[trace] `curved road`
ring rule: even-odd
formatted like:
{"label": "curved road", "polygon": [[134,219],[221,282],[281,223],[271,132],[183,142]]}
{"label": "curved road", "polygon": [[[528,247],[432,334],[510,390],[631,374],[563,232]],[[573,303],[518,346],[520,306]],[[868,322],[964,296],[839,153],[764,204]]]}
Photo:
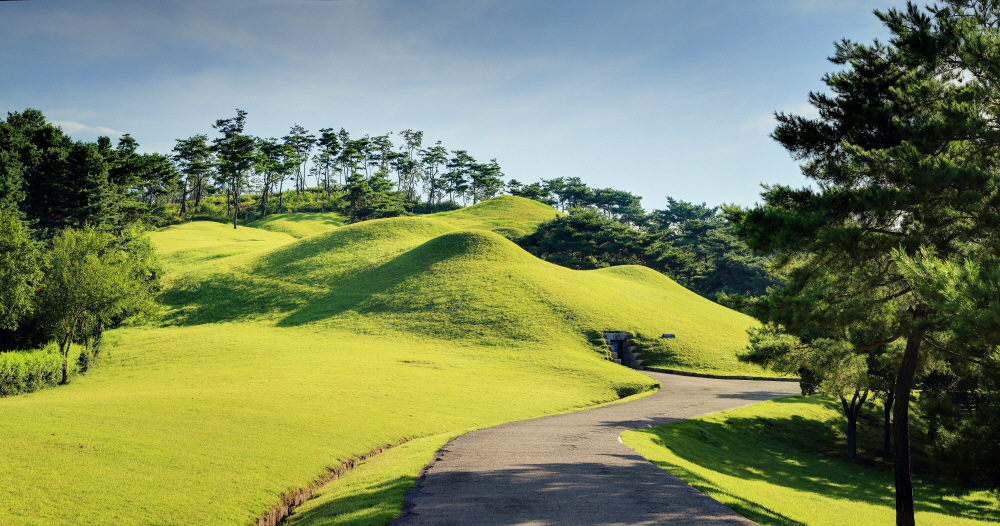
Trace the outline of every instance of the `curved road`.
{"label": "curved road", "polygon": [[403,515],[392,522],[392,526],[483,526],[680,525],[755,525],[750,521],[649,462],[621,443],[618,437],[623,431],[650,427],[748,405],[758,401],[799,394],[798,384],[790,382],[709,379],[645,372],[663,385],[657,394],[635,401],[579,412],[510,423],[461,435],[444,446],[406,497]]}

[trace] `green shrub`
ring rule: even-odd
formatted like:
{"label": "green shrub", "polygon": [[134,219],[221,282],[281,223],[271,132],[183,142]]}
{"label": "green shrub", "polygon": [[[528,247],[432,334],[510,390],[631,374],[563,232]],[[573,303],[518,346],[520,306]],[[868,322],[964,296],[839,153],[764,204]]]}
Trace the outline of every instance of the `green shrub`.
{"label": "green shrub", "polygon": [[31,392],[47,387],[57,385],[61,377],[62,360],[59,354],[51,346],[43,349],[25,352],[19,351],[0,353],[0,396],[7,396]]}
{"label": "green shrub", "polygon": [[612,387],[619,398],[624,398],[632,395],[642,393],[655,387],[647,383],[632,382],[615,383]]}

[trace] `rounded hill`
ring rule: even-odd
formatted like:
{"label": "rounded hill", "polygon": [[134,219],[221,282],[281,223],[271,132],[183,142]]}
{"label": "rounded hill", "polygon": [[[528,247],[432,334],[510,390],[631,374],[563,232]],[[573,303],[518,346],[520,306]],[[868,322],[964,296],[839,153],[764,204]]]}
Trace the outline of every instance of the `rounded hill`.
{"label": "rounded hill", "polygon": [[539,223],[552,219],[563,214],[550,206],[534,200],[515,196],[504,195],[457,210],[434,214],[433,217],[449,222],[461,228],[471,228],[492,230],[498,228],[510,227],[525,231],[529,233],[535,231]]}
{"label": "rounded hill", "polygon": [[[725,374],[761,374],[757,367],[737,362],[736,356],[747,344],[746,329],[755,323],[753,319],[698,296],[656,271],[639,266],[620,266],[591,271],[572,270],[539,260],[491,229],[534,227],[525,220],[532,213],[554,217],[557,211],[541,203],[507,196],[444,214],[383,219],[352,224],[242,256],[224,271],[189,272],[162,296],[172,309],[167,323],[185,325],[253,319],[267,320],[280,326],[347,327],[364,334],[410,333],[424,337],[464,340],[497,345],[511,339],[567,346],[584,344],[603,353],[599,332],[630,332],[645,355],[646,364]],[[664,332],[677,335],[673,340],[659,339]],[[472,224],[474,228],[459,229],[462,223]],[[214,240],[220,232],[210,228]]]}

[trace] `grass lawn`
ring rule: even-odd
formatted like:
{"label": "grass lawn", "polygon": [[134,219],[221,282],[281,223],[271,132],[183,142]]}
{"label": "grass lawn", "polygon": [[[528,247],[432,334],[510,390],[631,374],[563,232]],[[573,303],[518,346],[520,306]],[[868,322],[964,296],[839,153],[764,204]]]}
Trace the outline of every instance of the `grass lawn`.
{"label": "grass lawn", "polygon": [[[896,523],[892,472],[849,460],[843,454],[845,421],[838,407],[839,402],[827,397],[810,396],[779,399],[696,419],[623,434],[622,440],[649,460],[747,517],[765,526],[861,526]],[[1000,523],[1000,503],[992,493],[963,488],[931,478],[918,478],[913,481],[917,524],[928,526],[966,526]]]}
{"label": "grass lawn", "polygon": [[703,299],[656,272],[636,266],[577,272],[537,260],[492,229],[532,230],[540,217],[557,212],[531,200],[506,197],[463,210],[430,216],[387,219],[342,226],[329,213],[271,218],[260,228],[237,228],[207,221],[173,226],[152,234],[164,267],[163,318],[155,325],[112,330],[97,366],[68,386],[0,400],[5,439],[0,442],[0,524],[245,525],[271,508],[285,492],[306,486],[348,458],[404,442],[331,485],[296,518],[298,524],[322,523],[349,505],[344,524],[378,522],[398,512],[402,493],[439,444],[456,433],[509,421],[571,410],[653,387],[650,378],[609,362],[589,335],[602,329],[651,335],[674,331],[679,339],[666,342],[647,337],[649,350],[671,366],[725,373],[759,373],[732,358],[744,344],[750,319]]}

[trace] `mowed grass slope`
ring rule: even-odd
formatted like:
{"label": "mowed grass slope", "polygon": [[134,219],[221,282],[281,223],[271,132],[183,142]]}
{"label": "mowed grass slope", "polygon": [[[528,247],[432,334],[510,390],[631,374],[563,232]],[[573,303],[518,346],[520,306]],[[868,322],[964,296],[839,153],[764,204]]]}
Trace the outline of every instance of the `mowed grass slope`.
{"label": "mowed grass slope", "polygon": [[248,227],[265,230],[285,233],[299,239],[313,235],[329,231],[347,224],[347,219],[335,212],[325,213],[289,213],[272,215],[265,218],[248,223]]}
{"label": "mowed grass slope", "polygon": [[[863,526],[895,523],[893,473],[845,459],[844,418],[837,399],[813,396],[786,398],[650,429],[623,433],[622,440],[649,460],[754,521],[765,526]],[[968,526],[1000,523],[1000,500],[986,491],[976,491],[935,480],[914,479],[916,524],[928,526]],[[835,444],[837,451],[823,450]]]}
{"label": "mowed grass slope", "polygon": [[350,498],[358,524],[383,521],[394,513],[415,472],[442,440],[460,431],[586,406],[652,387],[650,378],[608,362],[584,334],[589,330],[670,331],[678,333],[677,363],[740,367],[715,346],[739,347],[748,319],[705,301],[649,269],[626,267],[587,272],[569,270],[537,260],[491,229],[531,229],[537,202],[508,198],[444,216],[387,219],[335,228],[297,239],[275,219],[271,231],[206,223],[179,225],[154,234],[168,280],[163,321],[158,326],[113,330],[98,368],[65,387],[0,400],[6,438],[0,442],[0,524],[248,524],[278,502],[282,493],[305,486],[347,458],[413,438],[437,436],[413,443],[416,452],[384,469],[393,486],[372,502]]}
{"label": "mowed grass slope", "polygon": [[[387,334],[403,329],[431,337],[458,338],[489,344],[504,344],[510,339],[578,345],[592,331],[627,331],[638,335],[653,364],[721,374],[763,374],[760,368],[737,362],[734,355],[746,346],[746,328],[755,323],[751,318],[699,297],[656,271],[634,265],[591,271],[575,271],[538,260],[500,235],[487,231],[498,224],[526,230],[541,216],[540,206],[555,214],[553,209],[535,201],[507,196],[458,211],[430,216],[384,219],[354,224],[257,253],[250,259],[235,258],[225,270],[209,268],[186,277],[162,298],[173,309],[166,317],[169,323],[183,325],[253,319],[266,320],[284,326],[346,327],[363,334]],[[662,333],[677,334],[676,340],[659,340]]]}

